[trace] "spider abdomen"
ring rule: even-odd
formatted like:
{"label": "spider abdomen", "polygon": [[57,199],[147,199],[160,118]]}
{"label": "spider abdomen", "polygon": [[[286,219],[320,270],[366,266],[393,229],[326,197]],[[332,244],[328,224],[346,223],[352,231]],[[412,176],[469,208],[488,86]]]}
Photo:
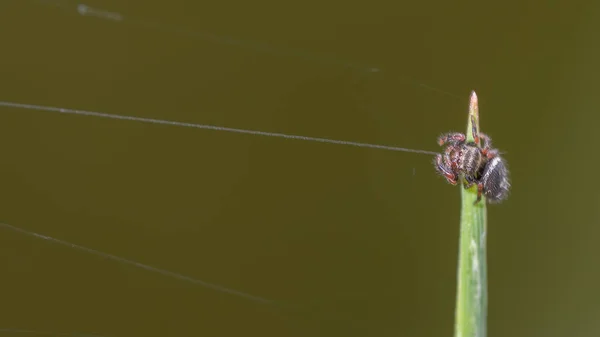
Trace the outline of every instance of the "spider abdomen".
{"label": "spider abdomen", "polygon": [[489,160],[484,169],[482,174],[481,181],[483,184],[483,192],[490,203],[491,202],[499,202],[507,198],[510,186],[506,164],[500,156],[496,156]]}

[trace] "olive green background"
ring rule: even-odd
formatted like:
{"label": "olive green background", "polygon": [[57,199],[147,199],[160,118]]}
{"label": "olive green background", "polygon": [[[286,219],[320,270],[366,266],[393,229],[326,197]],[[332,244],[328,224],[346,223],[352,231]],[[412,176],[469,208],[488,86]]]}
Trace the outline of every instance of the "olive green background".
{"label": "olive green background", "polygon": [[[436,138],[441,132],[465,130],[469,90],[476,89],[480,99],[481,124],[508,161],[514,188],[508,202],[488,207],[489,336],[600,336],[600,197],[597,174],[600,76],[600,5],[594,2],[336,1],[93,1],[85,4],[122,14],[124,22],[77,15],[75,2],[16,0],[0,4],[0,100],[239,128],[390,145],[437,151]],[[104,336],[447,336],[453,334],[460,192],[435,174],[429,155],[398,152],[2,107],[0,111],[0,222],[123,258],[274,301],[265,304],[122,263],[67,246],[0,227],[0,336],[34,335],[17,329],[67,333],[94,333]]]}

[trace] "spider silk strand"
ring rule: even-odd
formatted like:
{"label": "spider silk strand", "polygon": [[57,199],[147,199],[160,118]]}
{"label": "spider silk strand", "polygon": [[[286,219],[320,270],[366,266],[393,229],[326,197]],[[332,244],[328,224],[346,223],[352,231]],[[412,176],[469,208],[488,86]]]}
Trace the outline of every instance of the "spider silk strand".
{"label": "spider silk strand", "polygon": [[357,142],[289,134],[252,130],[211,125],[159,119],[140,117],[83,110],[71,109],[58,107],[27,104],[14,102],[0,101],[0,107],[34,110],[74,115],[95,117],[139,122],[144,123],[183,127],[237,133],[259,136],[274,137],[294,140],[298,140],[350,146],[377,149],[400,152],[405,152],[432,155],[436,155],[437,152],[384,145]]}

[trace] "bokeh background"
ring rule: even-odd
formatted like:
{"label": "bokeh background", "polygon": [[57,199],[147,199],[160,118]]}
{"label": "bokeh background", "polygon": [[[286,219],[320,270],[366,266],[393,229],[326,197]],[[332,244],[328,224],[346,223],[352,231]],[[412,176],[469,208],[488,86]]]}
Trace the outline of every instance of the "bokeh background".
{"label": "bokeh background", "polygon": [[[76,1],[11,0],[0,3],[0,101],[32,104],[439,151],[435,139],[441,132],[465,130],[469,90],[476,89],[480,99],[481,126],[505,155],[512,173],[513,190],[508,202],[488,207],[489,336],[600,336],[599,204],[598,167],[600,4],[592,2],[358,1],[86,1],[100,16],[79,16]],[[398,152],[4,107],[0,109],[1,184],[0,205],[2,223],[190,278],[183,279],[122,263],[96,253],[0,227],[1,290],[0,331],[1,336],[35,335],[32,330],[52,335],[151,336],[445,336],[453,335],[460,193],[435,174],[429,155]],[[267,299],[267,303],[201,286],[195,279]]]}

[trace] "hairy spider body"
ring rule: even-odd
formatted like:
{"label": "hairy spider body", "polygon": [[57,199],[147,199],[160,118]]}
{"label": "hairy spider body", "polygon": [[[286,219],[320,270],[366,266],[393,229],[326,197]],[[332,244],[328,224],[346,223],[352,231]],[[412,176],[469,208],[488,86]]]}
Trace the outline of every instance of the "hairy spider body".
{"label": "hairy spider body", "polygon": [[474,142],[467,142],[465,134],[457,133],[451,133],[445,134],[438,138],[438,144],[442,146],[446,145],[444,153],[436,155],[434,163],[437,171],[452,185],[456,185],[462,174],[464,178],[464,187],[469,188],[475,184],[479,187],[476,203],[480,202],[482,193],[490,203],[498,203],[506,199],[510,189],[509,174],[506,163],[496,149],[491,148],[491,139],[486,135],[478,132],[472,117],[473,133]]}

